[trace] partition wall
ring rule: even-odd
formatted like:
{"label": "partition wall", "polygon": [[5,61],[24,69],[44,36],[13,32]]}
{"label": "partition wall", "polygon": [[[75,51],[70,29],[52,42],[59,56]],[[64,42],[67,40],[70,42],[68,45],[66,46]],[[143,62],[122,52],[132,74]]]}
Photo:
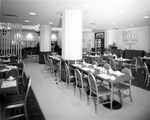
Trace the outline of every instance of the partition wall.
{"label": "partition wall", "polygon": [[22,25],[20,24],[12,23],[8,23],[0,22],[0,54],[5,56],[12,55],[16,56],[18,57],[18,61],[21,61],[22,59],[22,44],[21,46],[22,42]]}

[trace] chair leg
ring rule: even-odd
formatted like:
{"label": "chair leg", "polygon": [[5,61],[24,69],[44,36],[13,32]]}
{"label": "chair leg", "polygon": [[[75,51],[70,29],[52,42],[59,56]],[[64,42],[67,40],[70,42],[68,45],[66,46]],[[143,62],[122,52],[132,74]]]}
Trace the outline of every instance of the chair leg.
{"label": "chair leg", "polygon": [[26,120],[28,120],[28,118],[26,106],[24,106],[24,109]]}
{"label": "chair leg", "polygon": [[80,100],[82,100],[82,88],[79,88],[80,94]]}
{"label": "chair leg", "polygon": [[112,109],[112,103],[114,98],[114,94],[112,92],[110,102],[111,102],[110,105],[111,111]]}
{"label": "chair leg", "polygon": [[98,112],[98,107],[97,109],[98,105],[98,100],[99,102],[98,97],[96,97],[94,101],[95,107],[95,114],[99,113]]}
{"label": "chair leg", "polygon": [[91,96],[87,95],[87,104],[89,107],[89,101],[90,97]]}
{"label": "chair leg", "polygon": [[76,93],[76,85],[74,85],[74,96]]}
{"label": "chair leg", "polygon": [[122,105],[121,94],[121,90],[117,91],[119,92],[119,96],[120,102]]}
{"label": "chair leg", "polygon": [[123,98],[124,90],[122,88],[121,93],[121,104],[123,107]]}
{"label": "chair leg", "polygon": [[148,79],[148,77],[146,73],[145,76],[145,81],[143,82],[147,83]]}
{"label": "chair leg", "polygon": [[130,99],[132,103],[132,100],[133,102],[132,97],[131,89],[129,89]]}
{"label": "chair leg", "polygon": [[148,75],[147,84],[146,86],[148,87],[150,80],[149,76]]}
{"label": "chair leg", "polygon": [[67,88],[69,88],[69,86],[70,82],[68,81],[70,81],[68,77],[68,80],[66,80]]}

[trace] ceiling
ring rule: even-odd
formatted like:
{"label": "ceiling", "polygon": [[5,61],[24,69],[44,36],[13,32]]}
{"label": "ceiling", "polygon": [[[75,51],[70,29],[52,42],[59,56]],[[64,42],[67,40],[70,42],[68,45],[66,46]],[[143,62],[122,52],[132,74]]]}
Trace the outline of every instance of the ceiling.
{"label": "ceiling", "polygon": [[[12,22],[20,23],[24,25],[32,25],[45,24],[49,24],[49,22],[53,22],[53,26],[56,27],[60,27],[61,25],[61,12],[66,9],[76,9],[83,10],[83,22],[84,28],[90,28],[99,30],[118,29],[128,28],[133,27],[150,26],[150,18],[144,19],[143,16],[150,16],[150,0],[0,0],[1,2],[1,21],[4,22]],[[35,12],[37,14],[35,16],[28,14],[31,12]],[[25,20],[30,20],[30,22],[26,23]],[[83,5],[88,5],[87,7],[83,7]]]}

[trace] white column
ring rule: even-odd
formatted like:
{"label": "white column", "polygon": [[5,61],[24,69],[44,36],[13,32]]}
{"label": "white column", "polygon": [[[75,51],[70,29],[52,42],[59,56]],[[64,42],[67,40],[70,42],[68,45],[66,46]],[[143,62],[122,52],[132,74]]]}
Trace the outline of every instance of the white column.
{"label": "white column", "polygon": [[63,11],[62,28],[62,59],[69,60],[78,60],[82,59],[82,35],[83,27],[82,23],[83,25],[83,20],[82,11],[80,10],[65,10]]}
{"label": "white column", "polygon": [[47,52],[51,51],[51,36],[50,38],[51,34],[51,26],[49,25],[41,25],[40,28],[40,52]]}
{"label": "white column", "polygon": [[106,38],[105,41],[105,48],[107,46],[108,48],[108,45],[112,44],[114,41],[114,30],[108,30],[104,33],[106,33],[105,38]]}

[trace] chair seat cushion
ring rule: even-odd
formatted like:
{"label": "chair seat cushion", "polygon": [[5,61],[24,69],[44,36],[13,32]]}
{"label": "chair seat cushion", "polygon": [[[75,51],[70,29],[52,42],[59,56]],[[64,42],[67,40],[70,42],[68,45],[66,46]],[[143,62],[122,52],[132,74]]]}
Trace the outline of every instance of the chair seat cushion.
{"label": "chair seat cushion", "polygon": [[105,87],[101,85],[99,86],[98,87],[98,95],[107,94],[111,93],[110,89],[108,89]]}
{"label": "chair seat cushion", "polygon": [[24,104],[24,98],[23,94],[19,94],[21,95],[10,95],[5,97],[5,104],[4,102],[5,106],[10,106],[16,104]]}
{"label": "chair seat cushion", "polygon": [[123,90],[128,89],[129,89],[130,86],[128,84],[121,82],[123,83],[115,83],[114,86],[115,88],[120,89],[125,89]]}
{"label": "chair seat cushion", "polygon": [[[83,86],[82,87],[87,87],[88,85],[87,80],[85,79],[83,79]],[[79,87],[81,87],[81,83],[79,80],[78,83]]]}

